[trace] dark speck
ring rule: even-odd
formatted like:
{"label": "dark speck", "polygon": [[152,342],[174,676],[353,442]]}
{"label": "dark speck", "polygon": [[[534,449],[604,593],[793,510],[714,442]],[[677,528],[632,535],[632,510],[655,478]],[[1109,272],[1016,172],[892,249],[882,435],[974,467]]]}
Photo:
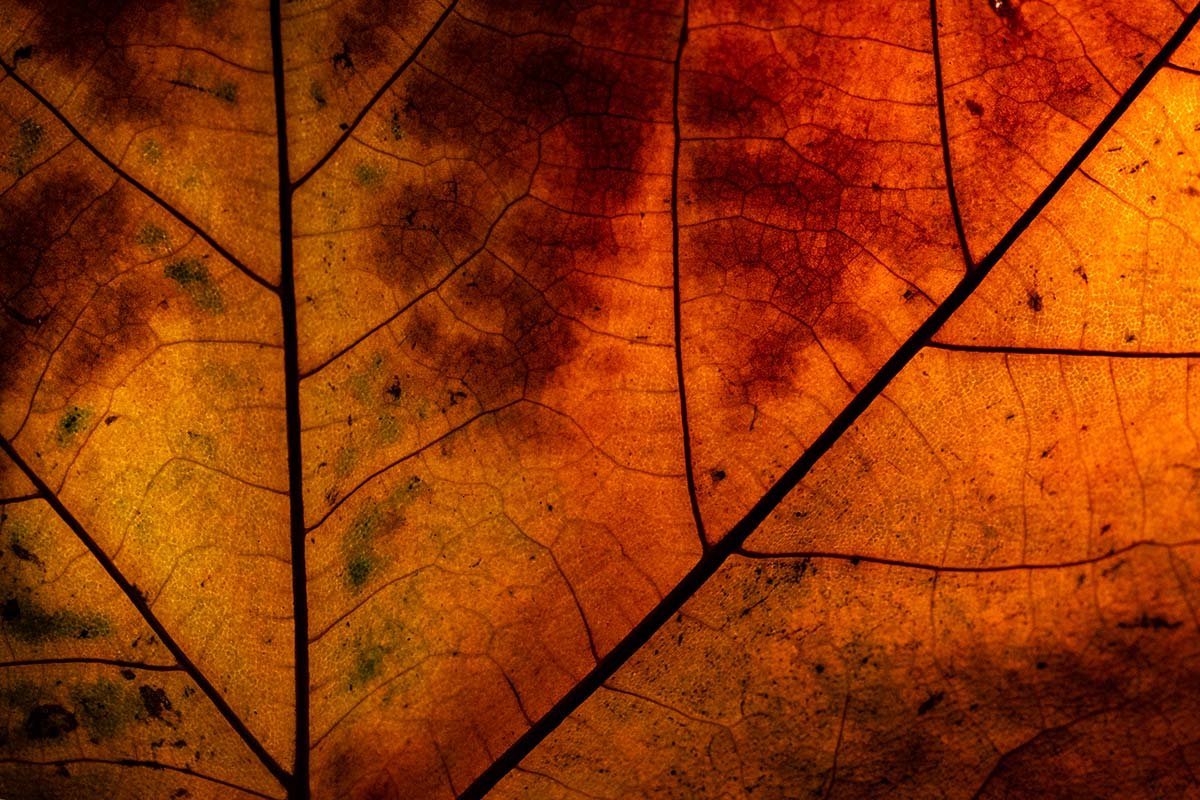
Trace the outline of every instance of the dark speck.
{"label": "dark speck", "polygon": [[968,110],[973,116],[980,117],[984,114],[984,107],[973,99],[967,99],[965,103]]}
{"label": "dark speck", "polygon": [[332,57],[332,62],[335,67],[349,71],[354,70],[354,63],[350,55],[348,45],[343,42],[342,49]]}
{"label": "dark speck", "polygon": [[30,551],[21,545],[15,542],[10,544],[10,549],[17,558],[23,561],[40,563],[40,559]]}
{"label": "dark speck", "polygon": [[917,710],[918,716],[922,716],[936,708],[942,701],[945,695],[943,691],[939,691],[930,695],[926,700],[921,703]]}
{"label": "dark speck", "polygon": [[1041,295],[1035,291],[1031,291],[1028,295],[1027,304],[1030,309],[1036,313],[1041,311],[1043,308],[1043,300]]}
{"label": "dark speck", "polygon": [[1156,630],[1173,630],[1181,626],[1183,622],[1177,621],[1172,622],[1161,616],[1150,616],[1144,611],[1140,617],[1130,622],[1122,622],[1118,623],[1118,627],[1126,629],[1136,628]]}

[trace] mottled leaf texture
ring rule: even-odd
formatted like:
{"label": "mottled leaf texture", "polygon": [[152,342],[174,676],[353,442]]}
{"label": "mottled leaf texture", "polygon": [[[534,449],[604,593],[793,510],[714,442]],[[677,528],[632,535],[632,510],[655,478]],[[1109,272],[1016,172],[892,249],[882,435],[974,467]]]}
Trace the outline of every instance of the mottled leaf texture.
{"label": "mottled leaf texture", "polygon": [[0,0],[0,799],[26,800],[573,798],[1200,798],[1200,241],[1200,10],[1160,0],[558,0]]}

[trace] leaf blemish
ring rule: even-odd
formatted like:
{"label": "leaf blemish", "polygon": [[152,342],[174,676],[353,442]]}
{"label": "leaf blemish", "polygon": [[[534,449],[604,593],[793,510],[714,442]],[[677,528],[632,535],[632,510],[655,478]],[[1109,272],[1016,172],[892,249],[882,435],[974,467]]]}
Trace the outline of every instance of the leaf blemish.
{"label": "leaf blemish", "polygon": [[140,709],[140,705],[132,693],[114,682],[104,679],[91,683],[78,685],[71,690],[71,698],[75,705],[75,709],[84,727],[89,733],[93,742],[109,739],[122,732],[126,726],[136,719]]}
{"label": "leaf blemish", "polygon": [[0,613],[0,619],[13,636],[22,641],[33,644],[65,639],[89,639],[108,636],[113,628],[105,616],[90,611],[82,613],[61,609],[49,612],[30,600],[22,600],[14,597],[6,600]]}
{"label": "leaf blemish", "polygon": [[31,60],[35,52],[35,47],[31,45],[26,45],[15,48],[12,60],[14,71],[22,61]]}
{"label": "leaf blemish", "polygon": [[17,140],[8,152],[8,163],[5,170],[18,176],[23,176],[30,170],[34,157],[45,140],[45,132],[42,126],[34,120],[27,118],[21,121],[18,126]]}
{"label": "leaf blemish", "polygon": [[224,309],[224,300],[219,288],[212,282],[207,268],[199,259],[189,257],[169,264],[164,267],[164,275],[182,288],[196,306],[211,313],[221,313]]}
{"label": "leaf blemish", "polygon": [[141,685],[138,690],[141,703],[147,714],[155,718],[161,718],[164,711],[172,711],[172,705],[164,689],[147,685]]}
{"label": "leaf blemish", "polygon": [[78,723],[76,716],[61,705],[55,704],[36,705],[29,713],[24,724],[25,735],[31,740],[44,740],[57,739],[77,729]]}
{"label": "leaf blemish", "polygon": [[923,716],[936,708],[943,700],[945,696],[944,691],[939,691],[928,696],[926,700],[922,702],[917,711],[918,716]]}
{"label": "leaf blemish", "polygon": [[365,188],[376,188],[382,185],[385,174],[383,169],[373,164],[363,163],[356,166],[353,171],[353,175],[356,183]]}
{"label": "leaf blemish", "polygon": [[65,447],[71,444],[78,433],[86,428],[92,416],[92,410],[78,406],[71,406],[64,413],[57,423],[54,434],[56,443],[61,447]]}
{"label": "leaf blemish", "polygon": [[168,232],[163,228],[153,223],[146,223],[137,233],[135,240],[138,244],[149,251],[154,252],[170,247],[170,240]]}

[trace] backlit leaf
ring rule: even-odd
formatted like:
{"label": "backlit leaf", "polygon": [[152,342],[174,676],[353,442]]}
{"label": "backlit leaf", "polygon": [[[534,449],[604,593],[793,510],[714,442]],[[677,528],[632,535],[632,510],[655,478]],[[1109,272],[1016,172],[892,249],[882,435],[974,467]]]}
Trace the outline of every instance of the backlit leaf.
{"label": "backlit leaf", "polygon": [[0,5],[0,679],[0,796],[25,798],[856,797],[1179,797],[1195,795],[1200,736],[1197,393],[1191,369],[1200,357],[1198,12],[1162,2],[971,0],[920,2],[565,3],[171,0],[10,2]]}

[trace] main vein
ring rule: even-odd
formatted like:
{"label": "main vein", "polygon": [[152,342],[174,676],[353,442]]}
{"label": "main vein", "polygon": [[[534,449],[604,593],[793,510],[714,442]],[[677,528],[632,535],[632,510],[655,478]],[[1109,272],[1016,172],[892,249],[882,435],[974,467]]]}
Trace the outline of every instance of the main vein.
{"label": "main vein", "polygon": [[292,781],[289,787],[289,800],[307,800],[310,794],[309,767],[309,695],[308,610],[303,493],[303,470],[299,390],[298,341],[293,240],[293,186],[290,175],[282,36],[281,0],[270,0],[272,60],[276,122],[280,257],[280,281],[279,294],[284,347],[285,411],[287,450],[293,616],[295,710],[294,762]]}

